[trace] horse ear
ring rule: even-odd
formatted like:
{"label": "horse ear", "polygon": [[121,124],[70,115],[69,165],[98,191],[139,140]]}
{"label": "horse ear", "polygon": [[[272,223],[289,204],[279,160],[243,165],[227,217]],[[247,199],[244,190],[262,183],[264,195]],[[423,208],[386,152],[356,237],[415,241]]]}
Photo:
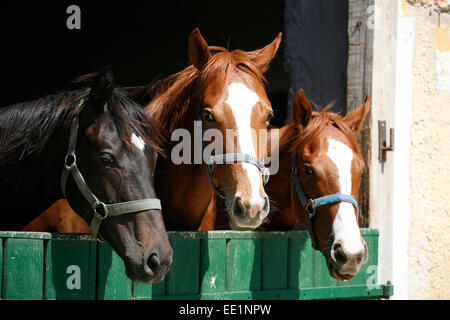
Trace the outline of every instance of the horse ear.
{"label": "horse ear", "polygon": [[366,95],[366,99],[364,103],[358,108],[354,110],[345,116],[344,120],[350,127],[353,133],[356,134],[360,131],[365,118],[370,108],[370,99],[368,95]]}
{"label": "horse ear", "polygon": [[254,55],[253,61],[258,67],[261,71],[263,74],[268,69],[271,61],[275,56],[276,54],[282,39],[282,33],[280,32],[277,36],[273,42],[261,49],[256,50],[250,53]]}
{"label": "horse ear", "polygon": [[103,108],[105,103],[111,95],[114,88],[114,78],[112,70],[112,67],[109,65],[103,69],[99,74],[92,87],[91,86],[90,94],[89,98],[93,101],[94,105],[95,105],[101,108],[100,112],[103,112]]}
{"label": "horse ear", "polygon": [[205,40],[202,36],[198,28],[195,28],[192,32],[189,38],[188,49],[188,54],[191,65],[192,63],[198,70],[202,70],[208,61],[210,57],[210,53],[207,42]]}
{"label": "horse ear", "polygon": [[307,126],[311,118],[312,114],[312,108],[311,104],[308,99],[307,99],[303,89],[300,89],[297,94],[294,100],[293,111],[293,122],[297,124],[301,124],[304,128],[305,127]]}

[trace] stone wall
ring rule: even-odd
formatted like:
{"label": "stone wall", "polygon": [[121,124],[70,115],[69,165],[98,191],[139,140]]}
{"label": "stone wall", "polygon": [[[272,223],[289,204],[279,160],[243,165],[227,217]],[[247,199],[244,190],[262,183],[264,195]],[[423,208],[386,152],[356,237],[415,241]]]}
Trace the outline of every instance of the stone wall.
{"label": "stone wall", "polygon": [[410,1],[402,0],[401,16],[414,18],[415,24],[415,46],[413,70],[413,92],[410,156],[410,192],[411,218],[409,248],[409,276],[408,294],[410,299],[450,299],[450,249],[450,100],[450,15],[446,12],[449,6],[447,1],[436,1],[432,0]]}

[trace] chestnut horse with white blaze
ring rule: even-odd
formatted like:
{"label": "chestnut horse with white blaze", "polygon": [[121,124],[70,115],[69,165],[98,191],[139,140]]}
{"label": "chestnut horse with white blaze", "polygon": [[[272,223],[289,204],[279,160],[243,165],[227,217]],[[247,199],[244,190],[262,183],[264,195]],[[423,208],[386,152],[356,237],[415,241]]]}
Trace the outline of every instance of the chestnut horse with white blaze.
{"label": "chestnut horse with white blaze", "polygon": [[[160,121],[168,136],[172,135],[178,129],[185,129],[193,138],[195,129],[195,121],[200,121],[202,133],[213,130],[221,133],[224,150],[213,155],[211,163],[205,164],[174,164],[172,159],[158,159],[156,181],[157,191],[162,200],[166,224],[169,230],[197,230],[207,209],[213,203],[214,193],[224,198],[231,227],[238,230],[253,229],[260,225],[269,212],[269,200],[264,190],[264,167],[260,161],[266,151],[258,147],[267,144],[264,136],[257,133],[266,131],[273,111],[265,90],[263,74],[268,68],[278,49],[281,39],[281,32],[272,43],[261,49],[250,52],[239,50],[230,51],[221,47],[209,47],[197,28],[190,34],[188,50],[191,66],[168,78],[163,85],[161,92],[150,102],[146,109],[152,116]],[[168,148],[173,154],[175,144],[171,144]],[[229,132],[233,133],[233,137],[229,138]],[[208,148],[205,142],[202,149]],[[195,152],[194,142],[191,149]]]}
{"label": "chestnut horse with white blaze", "polygon": [[[260,160],[267,151],[259,146],[267,145],[266,136],[260,133],[266,133],[273,111],[265,90],[263,73],[268,69],[271,61],[275,56],[281,41],[281,32],[273,42],[261,49],[249,52],[238,50],[230,51],[221,47],[210,47],[196,28],[189,37],[188,54],[191,65],[185,69],[163,81],[160,90],[146,107],[147,112],[160,123],[165,132],[165,136],[176,140],[177,132],[186,133],[195,138],[195,131],[200,130],[202,134],[214,131],[219,132],[224,150],[211,154],[210,158],[203,162],[203,152],[208,150],[209,144],[191,140],[189,146],[192,156],[189,163],[174,163],[172,157],[180,155],[176,148],[181,144],[173,141],[164,147],[169,158],[158,158],[155,182],[156,191],[162,202],[165,223],[168,230],[189,230],[208,229],[208,226],[200,226],[206,210],[215,210],[215,193],[224,198],[230,226],[234,229],[245,230],[257,228],[264,220],[270,211],[269,199],[263,188],[269,174]],[[44,231],[52,225],[52,231],[79,233],[88,231],[77,223],[75,214],[70,212],[64,203],[59,203],[48,210],[25,229],[35,231]],[[200,144],[200,163],[195,162],[196,153],[195,143]]]}
{"label": "chestnut horse with white blaze", "polygon": [[330,275],[342,281],[347,281],[357,274],[368,258],[368,250],[365,242],[361,235],[358,224],[358,207],[357,202],[364,162],[355,135],[359,132],[370,105],[369,97],[364,104],[344,117],[326,111],[314,112],[302,89],[296,96],[294,103],[293,121],[279,130],[279,147],[280,171],[272,177],[266,187],[267,192],[273,204],[277,209],[272,212],[265,230],[290,230],[296,228],[299,222],[308,229],[314,247],[322,252],[326,259]]}

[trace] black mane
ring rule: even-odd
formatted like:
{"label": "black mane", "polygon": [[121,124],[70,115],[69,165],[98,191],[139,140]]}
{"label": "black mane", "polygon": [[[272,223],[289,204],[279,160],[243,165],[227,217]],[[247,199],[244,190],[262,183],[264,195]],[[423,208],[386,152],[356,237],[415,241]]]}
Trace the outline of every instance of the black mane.
{"label": "black mane", "polygon": [[[33,154],[37,154],[43,150],[52,135],[56,133],[58,129],[69,127],[75,110],[81,100],[89,96],[90,89],[86,87],[86,81],[83,81],[85,88],[73,88],[62,91],[57,94],[49,95],[35,101],[19,103],[5,108],[0,108],[0,167],[16,163]],[[155,120],[148,115],[141,106],[127,97],[127,93],[119,88],[115,88],[107,101],[107,108],[123,142],[130,148],[130,137],[132,132],[142,137],[148,146],[160,152],[161,139],[159,127]]]}

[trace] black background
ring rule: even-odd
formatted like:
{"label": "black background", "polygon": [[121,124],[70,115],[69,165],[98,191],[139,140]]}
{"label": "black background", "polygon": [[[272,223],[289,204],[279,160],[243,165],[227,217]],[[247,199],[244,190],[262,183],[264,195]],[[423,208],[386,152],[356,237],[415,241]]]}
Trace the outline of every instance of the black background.
{"label": "black background", "polygon": [[[132,1],[110,2],[103,1],[7,2],[0,3],[1,66],[2,90],[0,97],[0,106],[34,99],[62,88],[79,75],[97,71],[111,63],[118,86],[136,86],[146,84],[159,74],[166,76],[178,72],[188,65],[187,50],[188,36],[196,26],[210,45],[228,46],[232,49],[254,50],[272,42],[278,33],[283,31],[284,21],[284,1],[267,1],[262,6],[260,1]],[[274,107],[283,113],[287,99],[288,79],[283,67],[283,43],[266,76],[268,81],[267,90]],[[65,25],[70,14],[65,13],[70,4],[77,4],[81,10],[81,30],[69,30]],[[285,115],[281,113],[280,122]]]}
{"label": "black background", "polygon": [[[331,110],[346,114],[346,98],[348,46],[348,0],[264,0],[190,1],[175,0],[161,1],[124,1],[120,2],[94,1],[61,1],[0,2],[1,80],[0,107],[23,101],[32,100],[63,88],[72,80],[83,74],[101,70],[105,65],[112,64],[118,86],[134,86],[145,85],[159,75],[167,76],[182,70],[188,65],[187,50],[188,37],[194,28],[199,27],[208,44],[243,49],[248,51],[258,49],[272,42],[279,32],[283,32],[283,39],[276,57],[265,75],[268,81],[266,88],[275,112],[274,126],[282,126],[289,118],[291,109],[286,106],[292,103],[293,97],[300,88],[304,88],[308,98],[322,107],[336,99],[336,106]],[[77,4],[81,10],[81,30],[70,30],[65,26],[70,14],[66,13],[68,5]]]}

